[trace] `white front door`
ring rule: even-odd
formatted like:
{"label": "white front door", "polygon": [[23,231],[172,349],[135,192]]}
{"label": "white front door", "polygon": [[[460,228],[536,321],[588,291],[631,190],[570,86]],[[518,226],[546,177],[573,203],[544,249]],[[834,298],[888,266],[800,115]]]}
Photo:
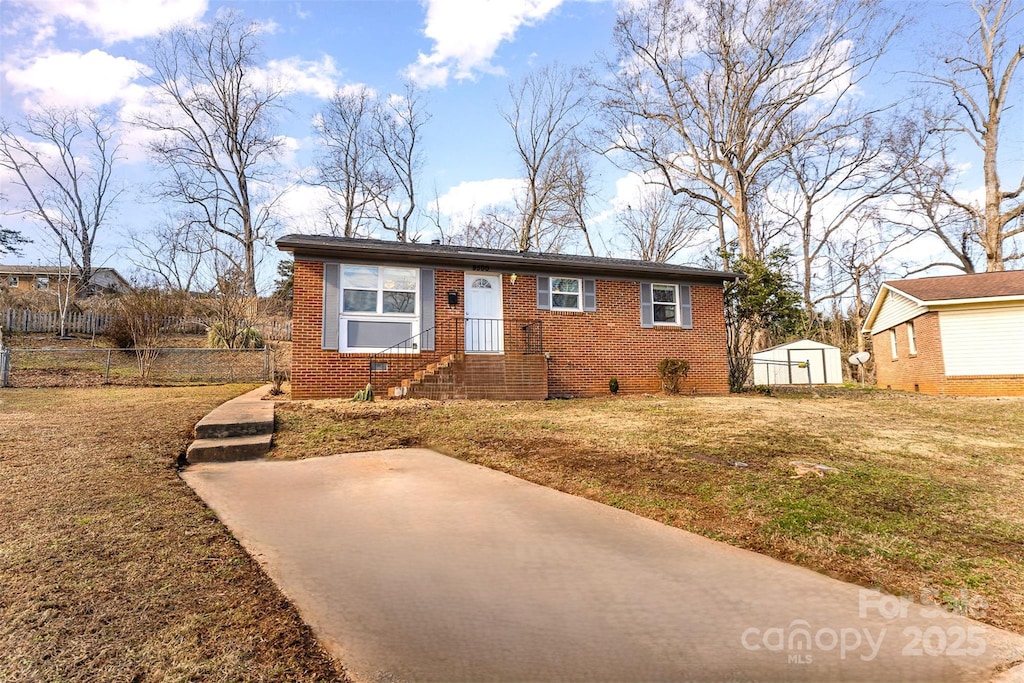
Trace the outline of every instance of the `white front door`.
{"label": "white front door", "polygon": [[466,352],[487,353],[503,353],[503,322],[501,280],[500,275],[494,275],[478,273],[465,273],[465,348]]}

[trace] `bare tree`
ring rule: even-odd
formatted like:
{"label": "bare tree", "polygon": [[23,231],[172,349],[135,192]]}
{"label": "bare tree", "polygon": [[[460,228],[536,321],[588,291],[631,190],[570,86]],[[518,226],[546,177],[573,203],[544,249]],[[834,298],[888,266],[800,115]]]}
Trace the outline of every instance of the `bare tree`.
{"label": "bare tree", "polygon": [[571,216],[572,212],[565,211],[566,187],[574,177],[579,178],[573,159],[578,159],[581,152],[571,149],[579,144],[576,135],[583,122],[587,106],[587,73],[579,67],[563,68],[557,65],[549,65],[530,72],[520,81],[509,86],[510,104],[501,114],[512,129],[525,185],[518,205],[521,215],[517,244],[518,250],[542,249],[546,231],[563,232],[567,226],[556,219]]}
{"label": "bare tree", "polygon": [[[952,35],[940,45],[963,49],[944,56],[944,71],[927,76],[932,83],[949,94],[956,103],[956,110],[940,125],[943,130],[965,136],[981,151],[985,190],[984,206],[980,207],[956,197],[948,188],[944,190],[946,200],[975,218],[978,238],[985,253],[987,271],[1004,271],[1006,262],[1024,258],[1024,249],[1006,254],[1006,248],[1013,238],[1024,233],[1024,173],[1017,171],[1021,179],[1014,178],[1005,190],[1001,180],[999,158],[1000,143],[1005,137],[1001,124],[1004,115],[1014,101],[1019,102],[1017,68],[1024,57],[1024,21],[1024,6],[1015,0],[971,0],[970,5],[977,19],[968,35]],[[1009,135],[1019,137],[1020,131],[1018,126]]]}
{"label": "bare tree", "polygon": [[[828,133],[835,124],[833,113],[845,102],[881,54],[899,24],[888,19],[879,0],[652,0],[626,8],[615,26],[616,60],[610,65],[613,75],[602,104],[613,147],[628,153],[645,169],[657,169],[669,189],[709,206],[735,228],[741,257],[757,258],[751,208],[752,189],[766,184],[766,176],[791,148]],[[785,125],[789,134],[779,135]]]}
{"label": "bare tree", "polygon": [[111,185],[115,166],[121,158],[112,125],[100,114],[67,109],[51,109],[29,114],[20,125],[0,120],[0,167],[9,172],[13,184],[24,197],[22,201],[14,200],[12,212],[44,226],[58,242],[60,251],[80,276],[83,293],[87,291],[93,274],[93,255],[98,235],[108,221],[108,213],[122,192]]}
{"label": "bare tree", "polygon": [[376,144],[374,124],[377,117],[377,101],[373,91],[364,87],[337,91],[313,123],[322,145],[322,152],[316,162],[317,176],[313,182],[329,190],[332,206],[339,215],[335,218],[333,210],[328,210],[326,218],[332,234],[353,237],[368,233],[375,200],[388,190],[379,168],[379,149]]}
{"label": "bare tree", "polygon": [[[149,147],[153,156],[170,174],[163,188],[166,197],[185,206],[191,222],[221,236],[238,248],[237,266],[244,275],[247,293],[256,293],[257,248],[268,241],[273,227],[272,211],[276,198],[269,189],[277,178],[276,157],[283,141],[274,133],[275,111],[280,105],[282,89],[257,75],[260,27],[245,23],[239,13],[221,13],[210,25],[177,27],[154,42],[150,80],[160,93],[160,106],[137,117],[137,124],[158,134]],[[235,249],[222,249],[224,257],[234,258]]]}
{"label": "bare tree", "polygon": [[472,247],[511,250],[516,248],[518,237],[518,223],[516,213],[508,207],[493,207],[441,232],[442,243]]}
{"label": "bare tree", "polygon": [[685,248],[696,245],[707,230],[708,224],[706,218],[697,213],[691,204],[678,202],[675,197],[661,187],[647,188],[640,192],[636,201],[617,213],[616,218],[628,243],[630,253],[640,259],[649,261],[666,262],[678,255]]}
{"label": "bare tree", "polygon": [[138,257],[128,256],[129,260],[140,270],[155,278],[161,287],[172,292],[193,292],[198,285],[206,259],[213,251],[213,247],[203,232],[190,222],[168,217],[147,234],[129,233],[126,238]]}
{"label": "bare tree", "polygon": [[558,205],[562,207],[562,216],[555,221],[579,231],[582,235],[589,254],[595,257],[595,252],[587,224],[587,219],[590,212],[590,200],[593,193],[594,173],[588,150],[578,142],[567,147],[564,157],[561,161],[563,180],[560,184]]}
{"label": "bare tree", "polygon": [[908,275],[924,271],[937,266],[948,266],[970,274],[976,272],[981,253],[977,213],[963,209],[963,203],[950,200],[956,190],[958,174],[957,166],[950,157],[952,144],[951,135],[935,125],[935,116],[925,107],[917,113],[905,118],[900,127],[900,141],[897,146],[903,149],[908,161],[903,166],[901,189],[896,198],[898,211],[889,213],[888,219],[913,234],[938,240],[952,259],[906,264],[905,269]]}
{"label": "bare tree", "polygon": [[431,118],[424,109],[425,103],[422,96],[411,83],[407,83],[403,95],[392,95],[378,105],[374,118],[374,144],[386,182],[376,198],[378,216],[383,228],[394,233],[398,241],[405,242],[409,237],[410,222],[416,211],[416,192],[418,177],[424,163],[420,134],[422,128]]}
{"label": "bare tree", "polygon": [[765,195],[769,205],[784,218],[785,228],[796,235],[799,249],[804,304],[809,321],[814,322],[817,316],[815,304],[838,295],[834,290],[819,296],[815,291],[816,275],[834,240],[865,214],[866,209],[890,198],[900,186],[907,158],[894,149],[894,137],[872,117],[862,117],[851,111],[847,116],[848,126],[835,128],[818,137],[787,147],[779,167],[784,171],[782,185]]}

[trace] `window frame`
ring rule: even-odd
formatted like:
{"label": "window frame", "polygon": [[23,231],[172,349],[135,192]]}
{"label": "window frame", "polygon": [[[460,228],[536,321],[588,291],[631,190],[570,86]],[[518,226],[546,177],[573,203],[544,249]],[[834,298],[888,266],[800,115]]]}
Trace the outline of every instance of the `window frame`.
{"label": "window frame", "polygon": [[47,276],[36,276],[33,283],[34,289],[41,291],[50,290],[50,278]]}
{"label": "window frame", "polygon": [[[553,311],[576,312],[583,312],[583,307],[584,285],[583,278],[554,276],[549,277],[549,309]],[[555,306],[555,294],[576,296],[577,303],[576,307],[571,307]],[[555,289],[555,281],[575,281],[578,289],[574,292],[568,292]]]}
{"label": "window frame", "polygon": [[907,324],[908,346],[908,356],[916,356],[918,352],[916,341],[916,333],[913,321],[908,321]]}
{"label": "window frame", "polygon": [[890,340],[891,356],[893,361],[898,360],[898,348],[897,333],[895,328],[890,328]]}
{"label": "window frame", "polygon": [[[400,318],[405,319],[418,317],[420,313],[420,269],[415,267],[377,265],[373,264],[349,264],[341,264],[339,288],[339,311],[341,316],[350,319],[359,319],[365,317],[372,320],[377,319]],[[377,281],[375,290],[360,287],[347,287],[345,269],[351,267],[377,269]],[[376,295],[375,311],[345,311],[345,291],[358,291],[365,292],[374,291]],[[414,286],[413,290],[403,289],[385,289],[384,284],[384,271],[389,268],[412,271],[414,280]],[[384,292],[394,292],[411,293],[413,297],[413,310],[409,312],[384,312]]]}
{"label": "window frame", "polygon": [[[652,321],[654,326],[659,326],[682,327],[681,323],[680,300],[680,293],[677,284],[651,282],[651,289]],[[658,306],[669,306],[670,304],[673,308],[673,319],[670,321],[659,321],[656,311]],[[654,293],[657,288],[672,290],[673,302],[660,302],[656,300]]]}
{"label": "window frame", "polygon": [[6,287],[11,288],[18,288],[20,285],[20,276],[12,275],[6,277]]}

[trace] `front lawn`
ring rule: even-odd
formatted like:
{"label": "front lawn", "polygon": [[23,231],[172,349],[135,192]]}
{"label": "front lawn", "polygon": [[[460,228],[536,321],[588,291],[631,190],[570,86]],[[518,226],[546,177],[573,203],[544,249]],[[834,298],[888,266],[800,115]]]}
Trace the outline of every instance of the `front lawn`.
{"label": "front lawn", "polygon": [[345,679],[285,598],[215,517],[177,475],[175,461],[189,441],[192,425],[210,409],[250,388],[239,385],[183,388],[0,389],[0,608],[0,681],[332,681]]}
{"label": "front lawn", "polygon": [[[457,402],[397,401],[358,404],[340,400],[279,404],[275,458],[296,458],[420,445],[841,578],[901,595],[935,600],[994,625],[1024,633],[1024,400],[944,398],[851,389],[826,398],[741,396],[706,398],[645,397],[536,402]],[[839,473],[798,476],[793,460],[835,467]]]}

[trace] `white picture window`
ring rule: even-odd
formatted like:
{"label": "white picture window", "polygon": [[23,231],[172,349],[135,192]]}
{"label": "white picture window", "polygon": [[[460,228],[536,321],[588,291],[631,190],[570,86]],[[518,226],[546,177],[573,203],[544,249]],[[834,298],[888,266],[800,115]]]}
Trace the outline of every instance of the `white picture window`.
{"label": "white picture window", "polygon": [[674,285],[652,284],[653,310],[653,319],[655,324],[676,325],[679,320],[678,310],[679,304],[677,297],[678,288]]}
{"label": "white picture window", "polygon": [[36,277],[34,283],[35,289],[40,290],[45,290],[49,289],[49,277]]}
{"label": "white picture window", "polygon": [[578,311],[582,310],[582,280],[574,278],[561,278],[553,277],[551,280],[551,309],[556,310],[561,310]]}
{"label": "white picture window", "polygon": [[896,330],[894,329],[890,329],[890,334],[891,356],[893,360],[898,359],[898,352]]}
{"label": "white picture window", "polygon": [[914,321],[907,322],[908,346],[908,353],[911,355],[917,355],[916,336],[914,326]]}
{"label": "white picture window", "polygon": [[415,315],[416,309],[418,279],[418,270],[414,268],[406,268],[350,265],[342,268],[342,312],[346,314],[407,315]]}

